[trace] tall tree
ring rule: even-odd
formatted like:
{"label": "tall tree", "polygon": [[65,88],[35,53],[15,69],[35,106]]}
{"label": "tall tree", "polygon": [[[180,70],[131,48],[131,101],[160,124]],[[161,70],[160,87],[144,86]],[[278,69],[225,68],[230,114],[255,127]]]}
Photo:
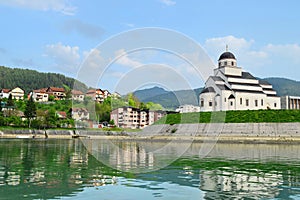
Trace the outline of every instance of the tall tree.
{"label": "tall tree", "polygon": [[7,107],[13,108],[14,106],[14,102],[12,98],[12,94],[9,94],[9,96],[7,100]]}
{"label": "tall tree", "polygon": [[26,103],[25,111],[24,114],[25,116],[28,120],[28,126],[30,129],[31,124],[31,120],[36,116],[36,109],[37,111],[36,105],[32,97],[32,95],[29,100]]}

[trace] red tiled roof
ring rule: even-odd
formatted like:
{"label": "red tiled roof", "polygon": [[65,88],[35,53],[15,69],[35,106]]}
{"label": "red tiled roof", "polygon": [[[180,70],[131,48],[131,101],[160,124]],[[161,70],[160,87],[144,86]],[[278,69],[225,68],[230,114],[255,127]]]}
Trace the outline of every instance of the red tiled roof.
{"label": "red tiled roof", "polygon": [[87,91],[86,94],[93,94],[97,91],[95,89],[91,89]]}
{"label": "red tiled roof", "polygon": [[46,93],[47,88],[43,88],[39,89],[33,90],[33,92],[38,93]]}
{"label": "red tiled roof", "polygon": [[63,88],[53,87],[49,87],[47,90],[47,92],[65,92],[65,89]]}
{"label": "red tiled roof", "polygon": [[2,89],[2,92],[4,93],[8,93],[12,90],[10,89]]}
{"label": "red tiled roof", "polygon": [[70,92],[74,95],[83,95],[83,92],[77,90],[73,90]]}
{"label": "red tiled roof", "polygon": [[62,117],[62,118],[66,118],[67,116],[66,112],[62,111],[57,111],[56,113]]}

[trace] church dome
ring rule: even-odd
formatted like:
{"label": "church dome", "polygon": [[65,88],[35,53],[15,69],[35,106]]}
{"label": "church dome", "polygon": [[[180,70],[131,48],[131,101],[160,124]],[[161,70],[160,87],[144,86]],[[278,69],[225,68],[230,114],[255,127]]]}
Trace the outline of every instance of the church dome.
{"label": "church dome", "polygon": [[226,51],[228,52],[224,52],[224,53],[220,55],[219,60],[219,61],[225,59],[235,59],[236,60],[235,56],[233,55],[235,54],[231,54],[233,53]]}

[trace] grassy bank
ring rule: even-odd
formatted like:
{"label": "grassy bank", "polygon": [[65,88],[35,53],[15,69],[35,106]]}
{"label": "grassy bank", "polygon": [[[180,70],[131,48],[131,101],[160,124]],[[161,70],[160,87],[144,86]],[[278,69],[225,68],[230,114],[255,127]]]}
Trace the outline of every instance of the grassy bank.
{"label": "grassy bank", "polygon": [[170,114],[164,117],[154,124],[170,124],[191,123],[209,123],[214,122],[237,123],[254,123],[271,122],[278,123],[283,122],[281,123],[288,122],[300,122],[300,110],[248,110],[244,111],[238,111],[216,112],[204,112],[198,113]]}

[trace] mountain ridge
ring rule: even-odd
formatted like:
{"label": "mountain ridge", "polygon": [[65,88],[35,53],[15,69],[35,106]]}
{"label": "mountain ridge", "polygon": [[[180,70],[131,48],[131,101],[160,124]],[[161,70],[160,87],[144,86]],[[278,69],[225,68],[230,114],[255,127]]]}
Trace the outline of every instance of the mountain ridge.
{"label": "mountain ridge", "polygon": [[[188,104],[194,105],[198,105],[199,100],[198,102],[199,95],[203,88],[204,87],[202,87],[190,90],[188,90],[168,91],[162,94],[155,95],[153,94],[148,94],[148,98],[141,97],[140,94],[143,94],[144,91],[142,90],[135,91],[134,94],[140,101],[145,102],[152,102],[161,104],[164,108],[173,110],[177,108],[179,105]],[[269,81],[268,82],[272,85],[278,96],[283,96],[287,95],[292,96],[300,96],[300,81],[297,81],[286,78],[280,77],[270,77],[268,78],[261,78],[261,80]],[[151,88],[148,88],[146,92],[151,93]],[[196,98],[190,97],[194,96],[195,94]],[[179,98],[181,101],[180,103],[178,100]]]}
{"label": "mountain ridge", "polygon": [[18,87],[22,88],[27,93],[35,89],[44,88],[51,87],[49,86],[56,87],[62,87],[66,85],[72,89],[74,84],[76,80],[76,89],[84,91],[88,88],[85,84],[74,79],[58,73],[53,73],[49,72],[47,73],[43,72],[39,72],[35,70],[18,68],[13,68],[2,66],[0,66],[0,88],[2,89],[6,88],[11,89]]}

